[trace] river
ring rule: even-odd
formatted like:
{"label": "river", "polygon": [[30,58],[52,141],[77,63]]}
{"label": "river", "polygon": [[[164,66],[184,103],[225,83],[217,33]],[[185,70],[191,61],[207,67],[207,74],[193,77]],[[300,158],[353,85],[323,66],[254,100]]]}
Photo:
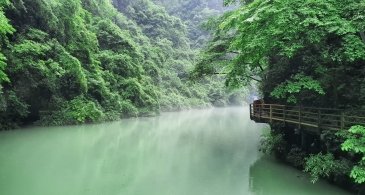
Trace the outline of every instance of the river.
{"label": "river", "polygon": [[256,124],[249,119],[248,108],[244,107],[220,108],[169,113],[163,113],[160,117],[149,118],[127,119],[116,122],[92,125],[72,126],[63,127],[31,128],[4,132],[0,132],[0,195],[7,195],[252,195],[344,195],[349,194],[344,191],[323,181],[313,184],[309,182],[308,176],[294,169],[281,164],[270,158],[264,156],[258,151],[259,141],[265,127],[263,124]]}

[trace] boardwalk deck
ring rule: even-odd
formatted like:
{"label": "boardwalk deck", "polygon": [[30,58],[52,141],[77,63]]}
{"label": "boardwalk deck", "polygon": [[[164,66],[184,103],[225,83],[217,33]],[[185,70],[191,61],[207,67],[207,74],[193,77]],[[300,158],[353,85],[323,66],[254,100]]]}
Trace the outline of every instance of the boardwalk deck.
{"label": "boardwalk deck", "polygon": [[307,127],[315,128],[320,131],[321,130],[341,130],[348,129],[354,125],[365,125],[365,114],[355,115],[346,111],[337,109],[320,108],[300,107],[291,106],[274,104],[250,104],[250,115],[251,119],[257,122],[265,123],[280,122],[291,124],[295,124],[299,126],[299,128],[306,126]]}

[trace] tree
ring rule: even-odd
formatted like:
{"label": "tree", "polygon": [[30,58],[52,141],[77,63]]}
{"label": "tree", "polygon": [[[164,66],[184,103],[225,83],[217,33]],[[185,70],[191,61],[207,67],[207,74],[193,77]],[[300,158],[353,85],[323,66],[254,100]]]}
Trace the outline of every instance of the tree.
{"label": "tree", "polygon": [[8,5],[10,1],[6,0],[0,2],[0,94],[1,92],[1,83],[5,81],[8,82],[9,80],[7,76],[4,71],[4,70],[6,66],[6,58],[3,54],[2,52],[2,48],[5,46],[8,41],[7,36],[8,34],[12,34],[15,30],[9,23],[9,22],[8,18],[4,15],[4,10],[3,12],[4,7]]}
{"label": "tree", "polygon": [[[293,78],[300,76],[305,80],[309,78],[317,83],[326,95],[318,96],[318,90],[307,89],[300,96],[302,104],[314,103],[329,106],[341,107],[358,105],[364,102],[364,97],[356,92],[364,88],[363,82],[350,82],[356,80],[363,80],[365,57],[365,43],[361,37],[365,28],[362,18],[365,14],[365,3],[359,0],[353,1],[338,1],[334,0],[322,1],[279,0],[275,1],[263,0],[256,0],[234,11],[223,19],[217,30],[217,37],[211,45],[223,42],[227,37],[231,37],[230,41],[222,49],[220,53],[231,54],[231,59],[221,67],[213,66],[219,70],[223,70],[227,75],[227,84],[234,87],[249,84],[251,80],[260,80],[260,86],[266,98],[271,99],[278,97],[284,97],[284,99],[279,99],[275,101],[286,101],[286,97],[270,95],[278,86],[280,91]],[[213,70],[210,68],[202,68],[198,67],[197,72]],[[202,64],[209,67],[209,63]],[[342,96],[339,94],[347,94]]]}
{"label": "tree", "polygon": [[346,140],[345,141],[341,146],[342,150],[345,151],[352,153],[361,155],[361,157],[358,163],[352,169],[350,175],[350,177],[354,179],[356,183],[360,184],[365,182],[365,128],[364,126],[356,125],[358,126],[354,126],[349,129],[345,136]]}

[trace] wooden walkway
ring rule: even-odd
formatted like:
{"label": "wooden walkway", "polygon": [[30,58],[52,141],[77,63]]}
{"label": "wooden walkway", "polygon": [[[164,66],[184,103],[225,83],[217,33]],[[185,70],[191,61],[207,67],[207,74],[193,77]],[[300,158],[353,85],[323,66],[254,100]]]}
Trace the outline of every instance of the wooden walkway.
{"label": "wooden walkway", "polygon": [[250,115],[251,119],[257,122],[266,123],[279,122],[298,125],[299,128],[304,127],[309,127],[314,128],[318,130],[344,130],[349,128],[354,125],[365,125],[365,113],[355,115],[350,113],[343,110],[335,109],[320,108],[300,107],[282,105],[272,104],[250,104]]}

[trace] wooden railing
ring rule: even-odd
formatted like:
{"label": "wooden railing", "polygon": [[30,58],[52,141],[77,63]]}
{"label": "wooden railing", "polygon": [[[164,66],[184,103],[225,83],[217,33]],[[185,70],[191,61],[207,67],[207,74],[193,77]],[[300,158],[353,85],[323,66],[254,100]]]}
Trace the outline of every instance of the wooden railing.
{"label": "wooden railing", "polygon": [[354,125],[365,125],[365,113],[358,114],[356,115],[352,113],[337,109],[318,108],[302,107],[291,106],[272,104],[250,104],[250,116],[253,121],[259,122],[270,123],[274,121],[279,121],[284,123],[297,124],[299,127],[304,126],[316,128],[318,129],[335,130],[347,129]]}

